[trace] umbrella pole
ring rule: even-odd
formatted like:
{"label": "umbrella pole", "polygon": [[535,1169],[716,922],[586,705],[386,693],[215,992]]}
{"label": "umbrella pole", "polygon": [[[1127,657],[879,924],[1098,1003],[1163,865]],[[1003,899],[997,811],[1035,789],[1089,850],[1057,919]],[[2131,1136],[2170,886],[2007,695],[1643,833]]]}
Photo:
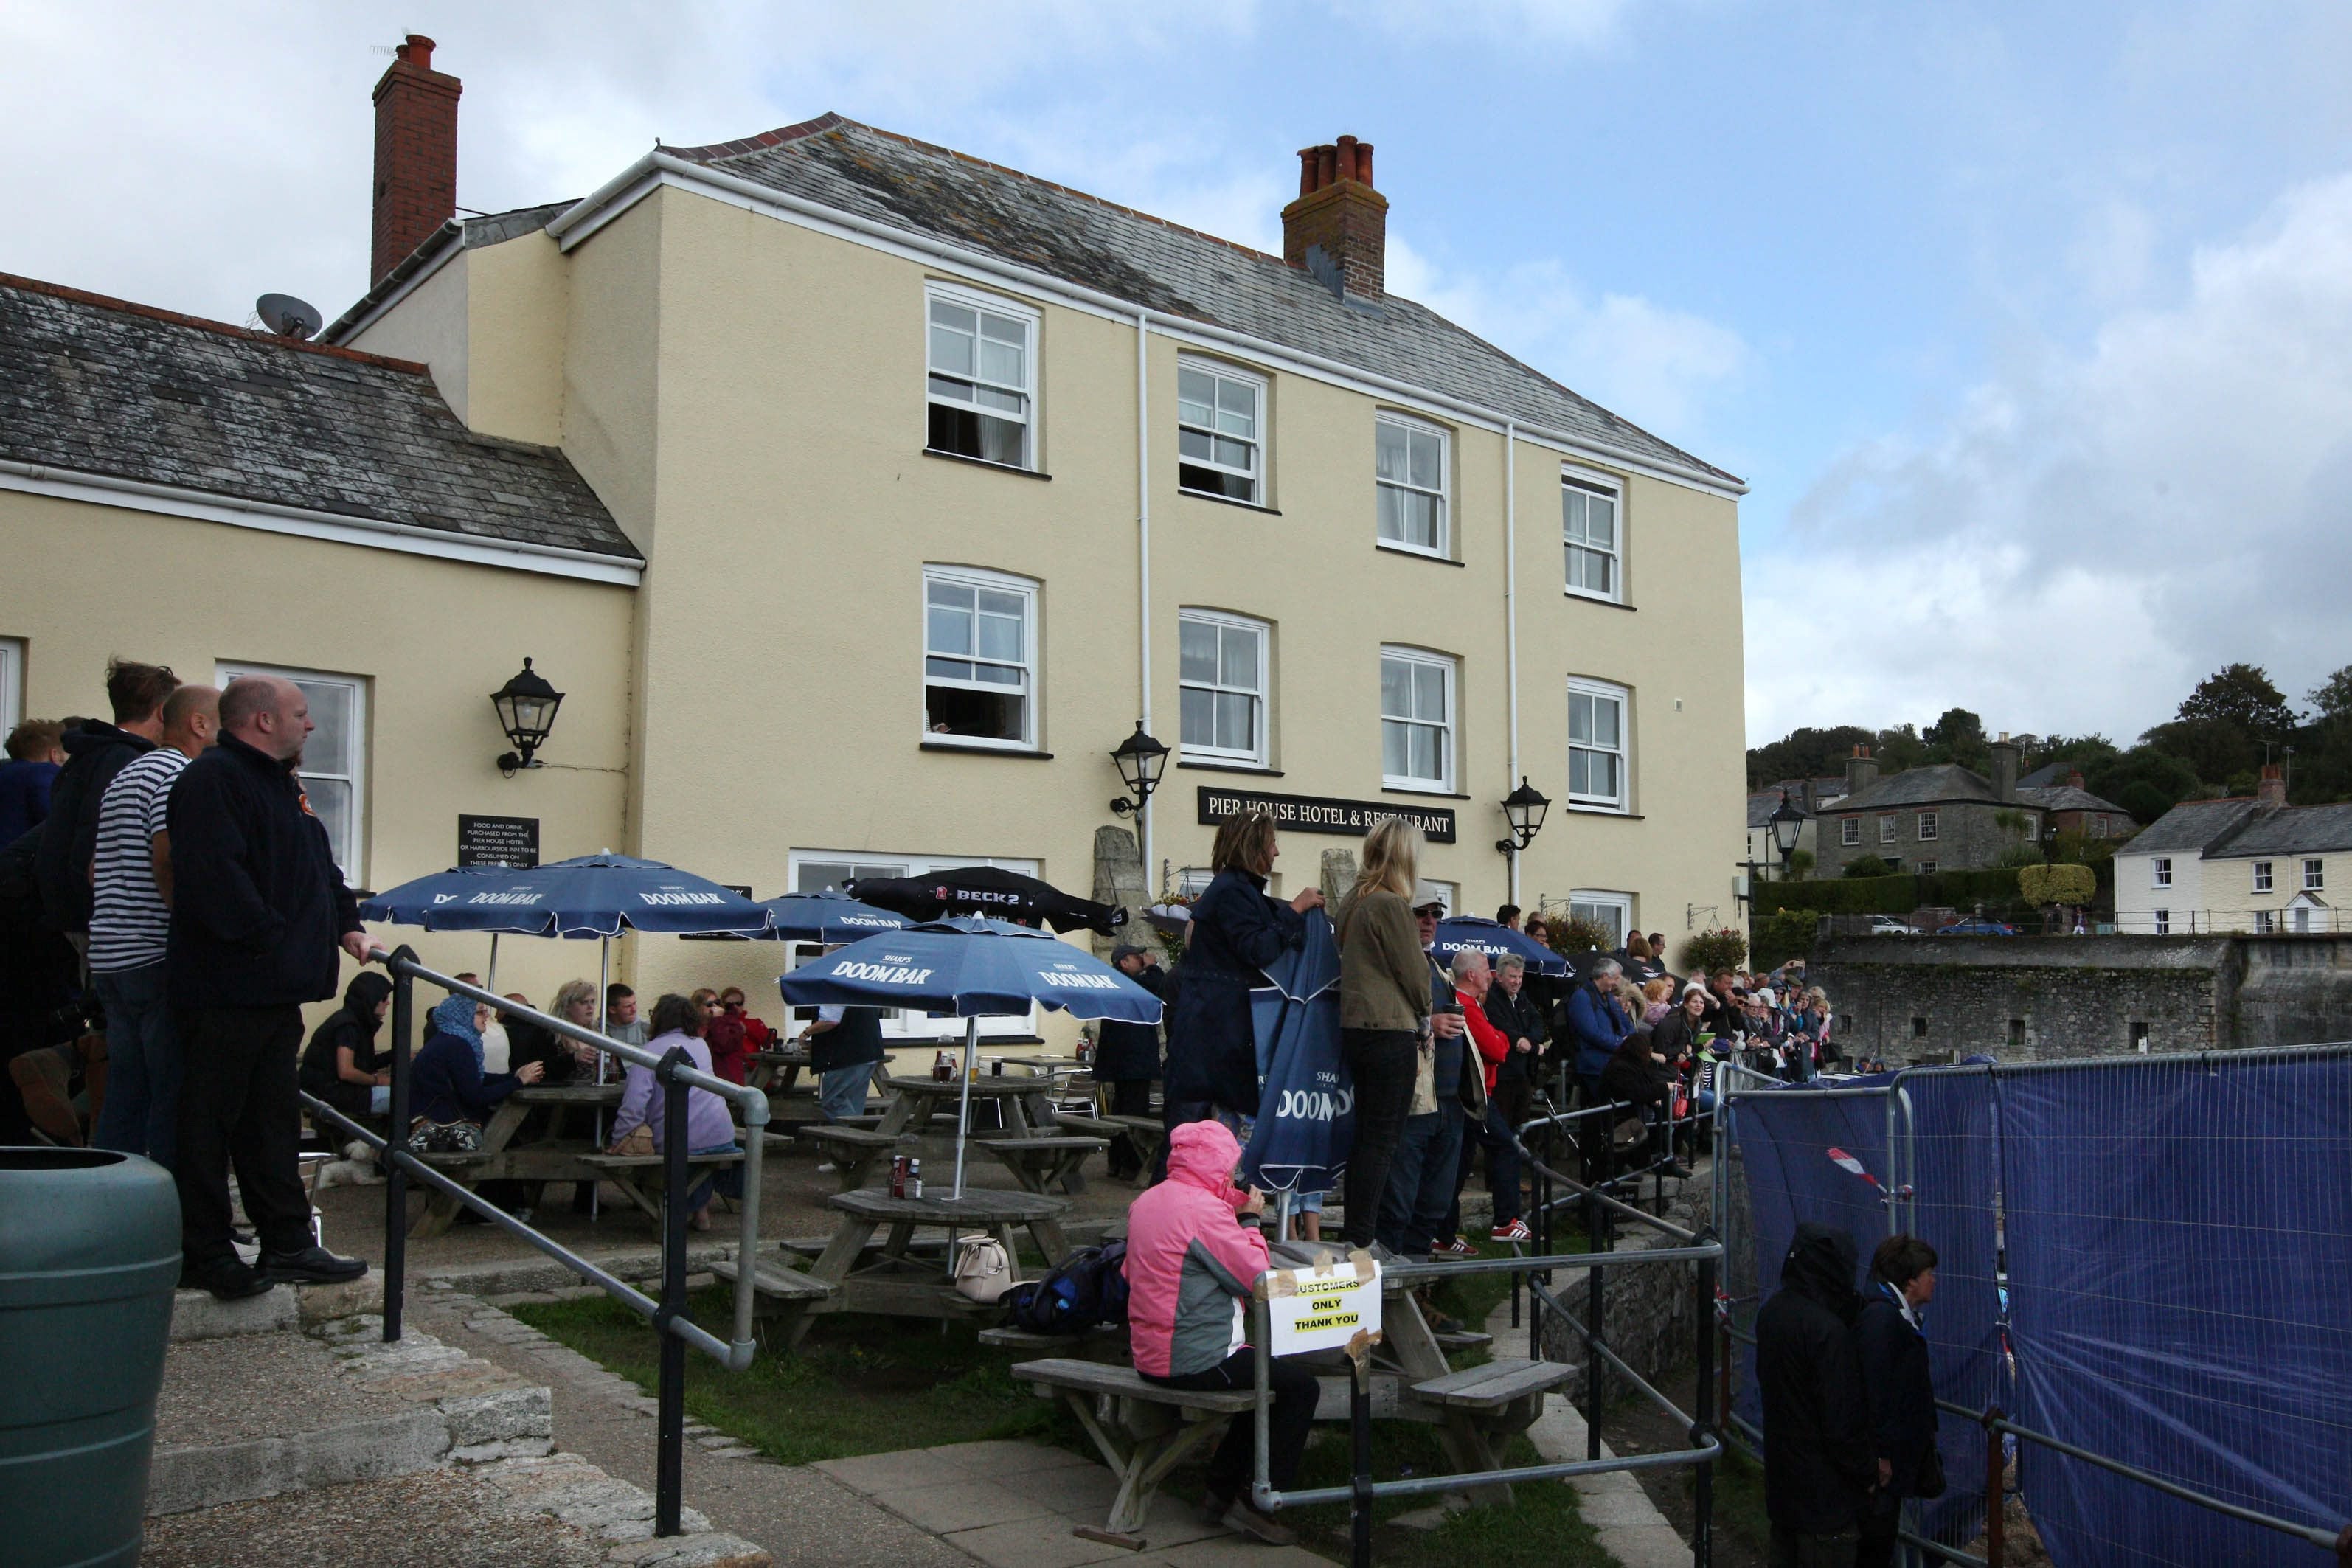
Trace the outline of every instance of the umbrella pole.
{"label": "umbrella pole", "polygon": [[[598,1032],[601,1036],[608,1034],[609,952],[609,937],[600,937],[600,973],[598,995]],[[601,1105],[593,1112],[594,1140],[597,1150],[602,1151],[604,1124]],[[601,1184],[592,1184],[591,1203],[591,1222],[600,1217]],[[596,1082],[601,1086],[604,1080],[606,1054],[599,1050],[596,1061]]]}
{"label": "umbrella pole", "polygon": [[491,935],[488,961],[484,989],[495,992],[499,933],[494,931]]}
{"label": "umbrella pole", "polygon": [[1276,1241],[1286,1241],[1291,1239],[1292,1205],[1294,1194],[1291,1189],[1283,1189],[1278,1195]]}
{"label": "umbrella pole", "polygon": [[976,1049],[979,1017],[975,1016],[967,1020],[963,1061],[963,1081],[960,1105],[953,1198],[960,1201],[963,1194],[964,1184],[966,1142],[968,1135],[971,1082],[976,1061]]}

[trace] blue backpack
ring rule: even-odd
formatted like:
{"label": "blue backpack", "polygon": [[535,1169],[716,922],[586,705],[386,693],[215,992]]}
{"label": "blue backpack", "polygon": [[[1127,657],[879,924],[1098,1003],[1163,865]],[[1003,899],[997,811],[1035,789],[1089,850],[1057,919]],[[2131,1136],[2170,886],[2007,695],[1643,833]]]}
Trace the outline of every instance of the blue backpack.
{"label": "blue backpack", "polygon": [[1016,1285],[1004,1295],[1012,1327],[1041,1334],[1076,1336],[1099,1325],[1126,1323],[1129,1291],[1123,1269],[1127,1244],[1120,1238],[1095,1247],[1079,1248],[1038,1280]]}

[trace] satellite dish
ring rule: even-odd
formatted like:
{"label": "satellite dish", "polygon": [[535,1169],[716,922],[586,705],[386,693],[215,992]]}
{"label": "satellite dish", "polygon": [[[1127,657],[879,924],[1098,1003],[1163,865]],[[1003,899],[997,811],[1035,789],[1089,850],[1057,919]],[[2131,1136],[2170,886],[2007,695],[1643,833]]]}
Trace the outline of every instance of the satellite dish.
{"label": "satellite dish", "polygon": [[322,315],[317,309],[300,299],[284,293],[265,293],[257,300],[256,310],[260,321],[277,335],[306,340],[316,334],[323,324]]}

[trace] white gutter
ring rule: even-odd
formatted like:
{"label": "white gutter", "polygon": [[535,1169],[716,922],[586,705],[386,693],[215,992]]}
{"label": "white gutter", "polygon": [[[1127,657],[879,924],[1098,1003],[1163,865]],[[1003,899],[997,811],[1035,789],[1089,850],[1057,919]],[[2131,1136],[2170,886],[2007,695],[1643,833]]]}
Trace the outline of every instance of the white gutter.
{"label": "white gutter", "polygon": [[[1136,314],[1138,305],[1024,266],[849,214],[747,179],[686,161],[658,149],[646,154],[551,223],[544,231],[567,251],[620,213],[603,209],[625,193],[632,203],[662,184],[699,186],[763,207],[787,213],[1064,299],[1123,321]],[[1747,485],[1673,463],[1617,450],[1564,432],[1519,424],[1514,416],[1349,364],[1201,321],[1163,320],[1157,330],[1171,337],[1190,337],[1241,350],[1257,358],[1308,370],[1478,421],[1491,430],[1515,425],[1519,434],[1569,452],[1730,500],[1748,493]]]}
{"label": "white gutter", "polygon": [[[1506,563],[1507,681],[1508,702],[1508,763],[1506,795],[1517,788],[1508,780],[1520,776],[1519,696],[1517,626],[1516,560],[1518,542],[1516,521],[1515,425],[1507,421],[1504,432],[1504,460],[1506,482],[1507,521],[1504,554]],[[1520,897],[1520,854],[1516,851],[1508,857],[1508,901],[1517,904]]]}
{"label": "white gutter", "polygon": [[[1152,709],[1150,496],[1148,372],[1149,311],[1136,310],[1138,423],[1139,665],[1139,727],[1150,733]],[[1154,828],[1150,798],[1147,796],[1138,813],[1147,903],[1156,900],[1159,891],[1153,883]]]}
{"label": "white gutter", "polygon": [[635,587],[644,569],[638,562],[587,551],[518,541],[491,541],[378,519],[357,517],[43,465],[0,458],[0,489],[208,521],[283,534],[556,576]]}

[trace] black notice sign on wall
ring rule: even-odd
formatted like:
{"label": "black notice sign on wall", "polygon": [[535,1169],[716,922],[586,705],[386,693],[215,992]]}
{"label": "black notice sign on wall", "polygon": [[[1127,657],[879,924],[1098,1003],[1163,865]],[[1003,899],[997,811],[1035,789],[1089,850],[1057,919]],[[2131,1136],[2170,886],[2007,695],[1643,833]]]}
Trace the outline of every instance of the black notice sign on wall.
{"label": "black notice sign on wall", "polygon": [[1387,803],[1256,793],[1202,784],[1198,789],[1198,822],[1213,826],[1247,810],[1261,809],[1273,814],[1278,828],[1360,837],[1383,820],[1399,816],[1418,826],[1430,842],[1448,845],[1456,841],[1456,816],[1451,808],[1393,805]]}
{"label": "black notice sign on wall", "polygon": [[537,817],[517,817],[460,814],[458,820],[457,867],[462,868],[502,866],[519,868],[534,868],[539,865],[540,821]]}

